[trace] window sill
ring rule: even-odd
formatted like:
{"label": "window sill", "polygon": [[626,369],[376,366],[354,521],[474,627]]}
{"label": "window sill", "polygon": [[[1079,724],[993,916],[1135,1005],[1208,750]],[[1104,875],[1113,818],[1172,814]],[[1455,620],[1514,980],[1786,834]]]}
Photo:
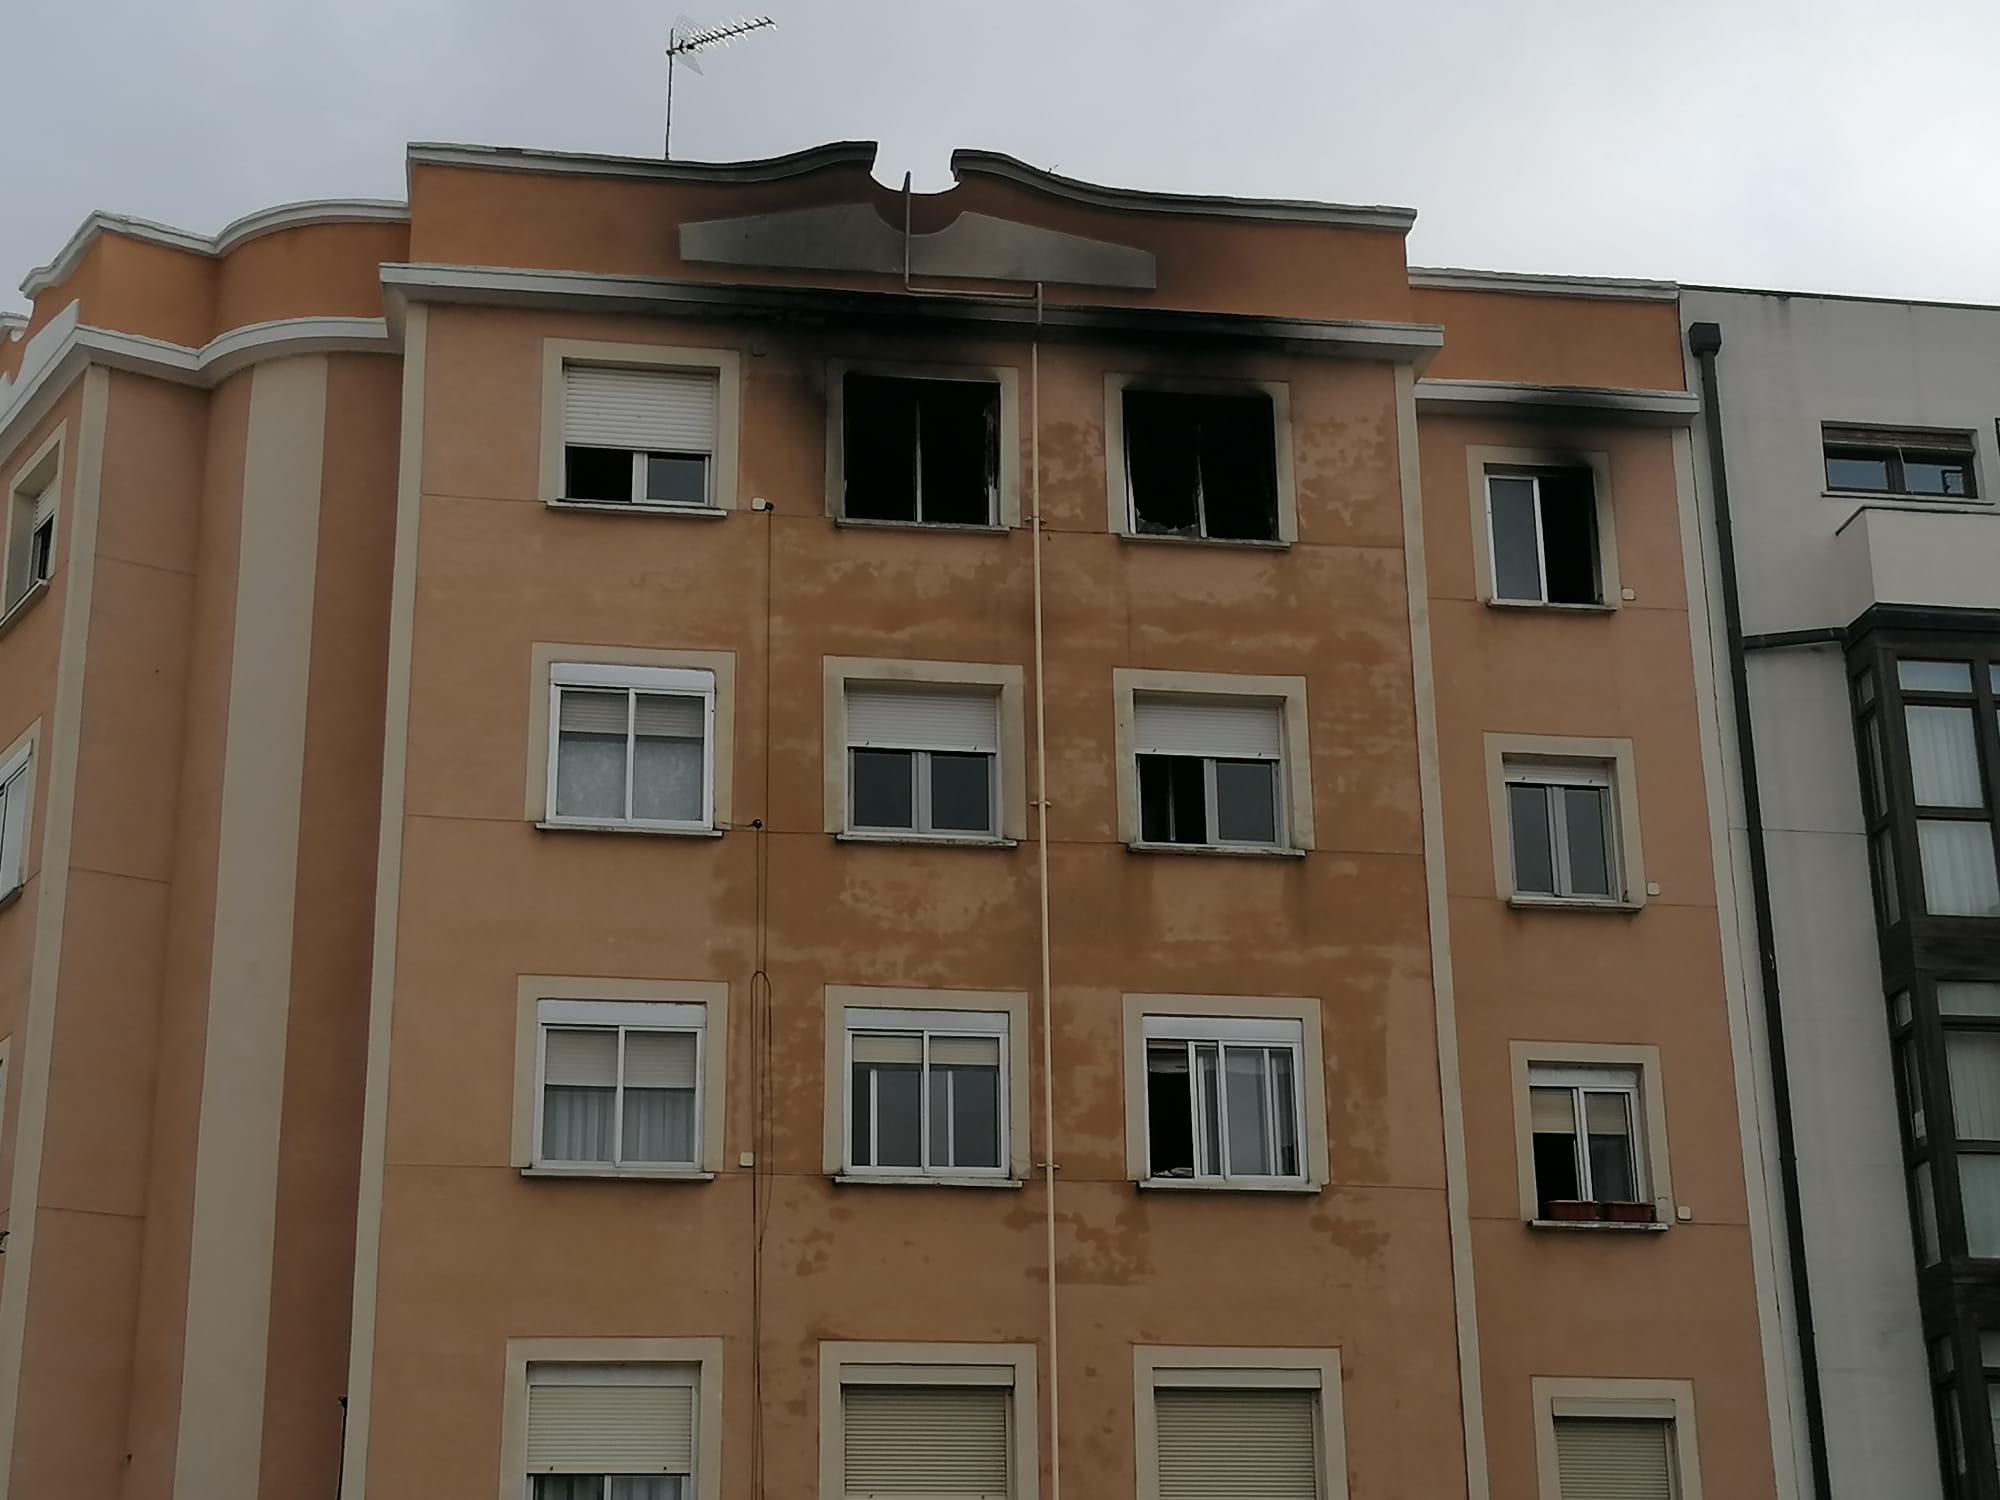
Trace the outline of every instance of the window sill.
{"label": "window sill", "polygon": [[1011,838],[976,835],[928,835],[917,833],[850,831],[835,833],[835,840],[842,843],[911,846],[1010,849],[1018,847],[1018,841]]}
{"label": "window sill", "polygon": [[1527,1228],[1538,1230],[1626,1233],[1632,1232],[1647,1233],[1663,1232],[1671,1227],[1668,1223],[1657,1221],[1632,1222],[1601,1220],[1561,1220],[1536,1218],[1526,1221]]}
{"label": "window sill", "polygon": [[25,880],[18,882],[3,894],[0,894],[0,911],[4,911],[22,899],[25,891]]}
{"label": "window sill", "polygon": [[1289,550],[1294,543],[1285,539],[1216,538],[1162,533],[1150,533],[1128,530],[1120,534],[1123,540],[1142,543],[1192,546],[1284,552]]}
{"label": "window sill", "polygon": [[551,509],[603,514],[659,516],[676,516],[720,520],[730,513],[721,506],[631,502],[608,502],[550,498],[544,502]]}
{"label": "window sill", "polygon": [[535,1178],[598,1180],[610,1181],[625,1180],[690,1182],[707,1182],[715,1180],[717,1173],[695,1168],[594,1168],[582,1166],[527,1166],[519,1168],[520,1176]]}
{"label": "window sill", "polygon": [[556,820],[544,820],[533,824],[536,829],[546,832],[574,832],[693,838],[721,838],[724,830],[713,828],[681,827],[626,823]]}
{"label": "window sill", "polygon": [[1143,1191],[1223,1193],[1253,1193],[1299,1195],[1314,1195],[1320,1192],[1323,1185],[1314,1182],[1202,1180],[1188,1179],[1160,1179],[1148,1178],[1136,1181],[1134,1186]]}
{"label": "window sill", "polygon": [[1291,859],[1302,859],[1307,851],[1296,848],[1270,848],[1251,846],[1200,845],[1133,841],[1126,844],[1127,851],[1138,854],[1150,854]]}
{"label": "window sill", "polygon": [[830,1180],[839,1185],[1005,1189],[1020,1189],[1024,1184],[1021,1178],[959,1175],[906,1175],[855,1173],[834,1173]]}
{"label": "window sill", "polygon": [[1508,906],[1516,910],[1543,910],[1632,914],[1643,911],[1643,903],[1623,900],[1615,901],[1596,899],[1551,897],[1514,893],[1507,898]]}
{"label": "window sill", "polygon": [[914,532],[940,532],[983,535],[1007,535],[1013,528],[1004,525],[989,523],[951,523],[851,517],[837,515],[833,517],[836,528],[873,529],[884,529]]}
{"label": "window sill", "polygon": [[1992,500],[1978,497],[1956,497],[1936,495],[1924,495],[1887,491],[1840,490],[1823,489],[1821,498],[1868,504],[1887,502],[1901,508],[1936,510],[1940,512],[1991,512],[1995,508]]}
{"label": "window sill", "polygon": [[48,593],[51,581],[45,579],[37,583],[0,616],[0,636],[4,636],[15,624],[24,615]]}
{"label": "window sill", "polygon": [[1490,597],[1484,601],[1487,607],[1498,610],[1599,615],[1616,614],[1619,605],[1607,602],[1583,603],[1519,600]]}

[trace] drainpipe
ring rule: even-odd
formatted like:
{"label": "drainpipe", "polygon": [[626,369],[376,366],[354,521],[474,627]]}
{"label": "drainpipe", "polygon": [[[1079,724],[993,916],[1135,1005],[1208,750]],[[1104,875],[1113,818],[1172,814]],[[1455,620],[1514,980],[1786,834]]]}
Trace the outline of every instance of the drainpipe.
{"label": "drainpipe", "polygon": [[1719,324],[1699,321],[1688,328],[1688,347],[1699,362],[1702,399],[1743,799],[1765,1027],[1769,1057],[1791,1286],[1796,1317],[1813,1492],[1821,1500],[1832,1500],[1819,1363],[1806,1253],[1789,1074],[1763,818],[1727,478],[1716,358],[1723,343]]}

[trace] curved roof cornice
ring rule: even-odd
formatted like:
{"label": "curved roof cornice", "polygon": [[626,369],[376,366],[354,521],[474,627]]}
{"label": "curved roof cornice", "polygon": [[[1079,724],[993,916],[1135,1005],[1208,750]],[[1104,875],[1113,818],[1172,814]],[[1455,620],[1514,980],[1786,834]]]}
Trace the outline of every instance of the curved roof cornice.
{"label": "curved roof cornice", "polygon": [[411,143],[406,154],[408,163],[604,177],[636,177],[654,180],[712,184],[751,184],[778,181],[841,166],[858,166],[872,170],[879,149],[876,142],[842,140],[770,158],[733,162],[706,162],[588,153],[542,151],[525,148],[430,142]]}
{"label": "curved roof cornice", "polygon": [[396,200],[362,199],[328,199],[287,203],[259,210],[235,220],[214,236],[206,236],[141,218],[98,211],[90,213],[52,261],[31,271],[21,283],[22,292],[32,298],[68,278],[100,235],[108,233],[209,257],[221,256],[246,241],[274,232],[310,225],[367,222],[406,222],[410,216],[407,204]]}

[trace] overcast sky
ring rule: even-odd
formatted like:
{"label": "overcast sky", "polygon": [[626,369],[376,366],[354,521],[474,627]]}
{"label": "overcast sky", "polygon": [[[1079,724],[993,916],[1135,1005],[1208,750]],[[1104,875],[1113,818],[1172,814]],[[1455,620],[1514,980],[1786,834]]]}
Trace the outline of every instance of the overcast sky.
{"label": "overcast sky", "polygon": [[[779,28],[704,59],[705,75],[677,84],[676,155],[710,160],[766,156],[833,139],[879,139],[881,178],[942,189],[953,146],[994,148],[1083,179],[1142,188],[1399,204],[1418,208],[1412,262],[2000,302],[2000,198],[1994,186],[2000,91],[1989,85],[2000,46],[2000,5],[1988,0],[1015,0],[756,0]],[[87,211],[102,207],[208,233],[251,209],[303,197],[403,195],[403,144],[418,138],[635,154],[658,152],[666,31],[683,6],[703,23],[741,14],[708,0],[81,0],[0,8],[0,307],[20,304],[12,284],[53,256]]]}

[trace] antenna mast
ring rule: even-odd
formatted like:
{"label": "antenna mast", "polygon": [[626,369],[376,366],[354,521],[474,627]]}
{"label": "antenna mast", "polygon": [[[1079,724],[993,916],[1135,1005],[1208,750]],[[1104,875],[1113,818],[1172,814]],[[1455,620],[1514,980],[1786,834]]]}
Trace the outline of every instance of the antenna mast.
{"label": "antenna mast", "polygon": [[681,15],[670,29],[666,53],[668,61],[665,130],[663,146],[663,158],[671,160],[671,135],[673,112],[673,86],[675,66],[678,60],[699,75],[702,71],[694,54],[726,45],[747,34],[775,27],[775,22],[768,14],[744,18],[710,27],[698,27],[687,15]]}

